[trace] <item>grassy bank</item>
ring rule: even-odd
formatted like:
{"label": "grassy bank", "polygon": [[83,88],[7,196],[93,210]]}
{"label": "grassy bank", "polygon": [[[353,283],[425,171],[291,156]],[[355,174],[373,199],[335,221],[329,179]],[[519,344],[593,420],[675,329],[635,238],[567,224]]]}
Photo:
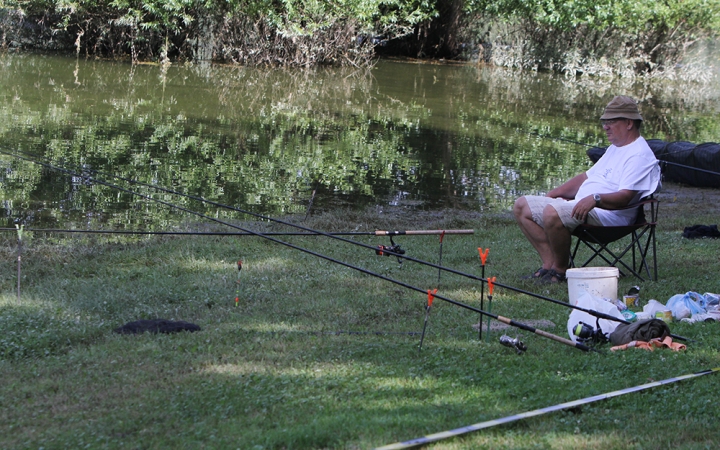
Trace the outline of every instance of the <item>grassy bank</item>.
{"label": "grassy bank", "polygon": [[[256,237],[180,236],[26,235],[22,261],[21,295],[18,301],[15,235],[4,233],[0,307],[0,448],[369,448],[627,387],[720,366],[718,323],[672,324],[672,332],[696,339],[685,352],[641,351],[586,353],[516,329],[492,330],[491,339],[478,342],[476,313],[435,300],[422,350],[418,351],[426,295]],[[503,426],[436,444],[439,448],[714,448],[719,441],[715,394],[718,375],[711,375]],[[444,237],[443,264],[467,273],[480,274],[478,247],[491,249],[485,273],[499,282],[566,301],[567,286],[540,287],[519,278],[537,267],[537,261],[508,214],[485,215],[458,211],[429,212],[385,209],[360,212],[345,211],[309,217],[304,226],[330,231],[395,229],[474,228],[475,235]],[[640,283],[643,303],[652,297],[664,302],[672,295],[689,291],[718,292],[718,240],[683,240],[683,226],[717,223],[716,192],[670,186],[661,194],[660,281]],[[277,237],[281,239],[423,289],[440,287],[438,293],[478,308],[481,288],[477,282],[446,273],[415,263],[375,255],[373,251],[321,237]],[[520,321],[547,321],[537,327],[564,337],[569,310],[513,291],[496,289],[491,310]],[[156,317],[190,321],[203,327],[197,334],[120,336],[111,330],[131,320]],[[439,252],[438,236],[397,237],[411,257],[437,263]],[[502,333],[523,339],[529,350],[521,356],[497,342]],[[389,244],[387,238],[353,237],[370,245]],[[255,223],[258,230],[285,231],[282,227]],[[622,278],[620,292],[639,282]],[[243,271],[237,272],[236,260],[243,259]]]}

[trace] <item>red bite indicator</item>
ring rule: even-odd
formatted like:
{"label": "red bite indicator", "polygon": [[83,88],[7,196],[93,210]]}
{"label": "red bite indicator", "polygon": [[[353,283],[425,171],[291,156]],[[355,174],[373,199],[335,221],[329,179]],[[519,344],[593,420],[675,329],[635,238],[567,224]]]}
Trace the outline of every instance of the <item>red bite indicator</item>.
{"label": "red bite indicator", "polygon": [[427,291],[428,295],[428,302],[427,307],[430,308],[434,299],[434,294],[436,294],[438,290],[439,289],[435,289],[433,290],[429,290]]}
{"label": "red bite indicator", "polygon": [[479,255],[481,260],[481,264],[484,266],[486,264],[486,260],[489,253],[489,248],[484,250],[484,253],[481,248],[478,248]]}
{"label": "red bite indicator", "polygon": [[496,277],[492,277],[487,279],[488,285],[488,291],[489,291],[488,295],[491,296],[493,295],[494,284],[496,280]]}

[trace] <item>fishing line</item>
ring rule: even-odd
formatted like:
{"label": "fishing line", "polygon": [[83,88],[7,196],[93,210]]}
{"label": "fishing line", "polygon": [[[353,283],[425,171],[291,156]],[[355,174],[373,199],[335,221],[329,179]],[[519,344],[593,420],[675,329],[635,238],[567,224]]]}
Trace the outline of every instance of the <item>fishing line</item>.
{"label": "fishing line", "polygon": [[[525,131],[528,134],[547,139],[572,143],[591,148],[608,148],[601,145],[594,145],[572,140],[564,138],[560,138],[548,135],[544,135],[534,131]],[[683,168],[690,169],[700,172],[720,176],[720,172],[708,170],[673,162],[658,158],[656,156],[659,162]],[[688,152],[688,149],[680,149],[674,151],[665,153],[660,156],[664,157],[681,153]]]}
{"label": "fishing line", "polygon": [[684,168],[691,169],[696,171],[703,172],[709,174],[716,175],[720,176],[720,173],[718,172],[713,171],[699,168],[668,161],[659,159],[657,160],[664,164],[668,164]]}
{"label": "fishing line", "polygon": [[[173,204],[163,200],[155,199],[150,196],[86,175],[86,178],[99,184],[167,206],[233,228],[240,230],[288,247],[372,276],[417,292],[426,293],[426,290],[391,278],[331,257],[267,235],[232,224],[196,211],[191,210],[182,206]],[[577,349],[588,352],[598,350],[573,341],[536,328],[509,318],[490,313],[435,293],[434,297],[459,307],[482,314],[511,326],[525,330]],[[79,176],[76,172],[38,161],[29,161],[73,176]]]}
{"label": "fishing line", "polygon": [[396,450],[413,448],[431,443],[500,425],[565,409],[573,408],[587,404],[649,389],[656,387],[710,374],[720,371],[720,367],[698,372],[614,391],[581,399],[522,413],[459,428],[429,435],[419,438],[397,443],[391,444],[376,448],[376,450]]}
{"label": "fishing line", "polygon": [[599,147],[599,145],[593,145],[572,140],[565,138],[555,137],[553,136],[540,134],[539,132],[533,131],[526,131],[526,133],[532,135],[547,139],[571,143],[579,145],[588,147],[590,148]]}
{"label": "fishing line", "polygon": [[[55,170],[88,180],[92,179],[100,182],[100,179],[89,175],[89,172],[100,174],[105,176],[124,181],[131,184],[145,187],[197,201],[217,207],[249,215],[260,219],[303,230],[309,233],[328,237],[376,251],[378,247],[341,237],[340,233],[330,233],[295,224],[250,211],[220,203],[197,196],[183,193],[178,191],[105,172],[83,168],[81,174],[76,173],[76,169],[70,169],[37,160],[30,157],[6,152],[0,150],[0,154],[3,154],[25,160]],[[466,234],[471,230],[436,230],[429,232],[418,230],[406,230],[404,231],[386,231],[364,232],[380,236],[414,235],[421,234]],[[401,253],[390,251],[390,248],[383,248],[384,253],[440,269],[441,266],[405,256]],[[151,197],[145,197],[150,200],[157,201]],[[256,232],[247,232],[252,235]],[[28,153],[17,152],[24,155]],[[110,187],[114,187],[103,182]]]}
{"label": "fishing line", "polygon": [[303,222],[307,219],[310,213],[313,203],[316,194],[316,190],[313,190],[309,202],[306,212],[305,219],[304,217]]}
{"label": "fishing line", "polygon": [[[243,228],[162,200],[158,200],[99,179],[89,175],[86,168],[81,175],[75,171],[33,159],[28,157],[10,153],[0,150],[0,154],[4,154],[31,162],[53,170],[57,170],[73,176],[80,176],[86,179],[90,179],[114,189],[122,191],[201,217],[206,218],[220,224],[243,231],[249,234],[262,237],[298,249],[302,248],[286,242],[274,239],[268,234],[258,232]],[[250,215],[265,220],[300,229],[312,234],[321,235],[376,251],[377,247],[335,235],[248,211],[192,195],[186,194],[162,187],[98,171],[93,171],[119,180],[205,203],[218,207]],[[607,314],[577,306],[525,290],[501,283],[495,282],[495,286],[584,312],[599,318],[624,323],[630,323],[626,320],[618,318]],[[489,282],[486,278],[462,272],[448,267],[417,259],[404,254],[384,249],[385,253],[413,262],[447,272],[483,283]],[[411,231],[376,231],[375,235],[394,235],[411,234]],[[670,335],[675,339],[687,341],[685,337],[674,335]],[[345,265],[347,264],[334,260],[339,264]],[[314,256],[326,258],[315,253]],[[482,311],[488,317],[493,317],[487,313]],[[450,235],[451,230],[445,231]],[[425,289],[419,291],[424,293]]]}

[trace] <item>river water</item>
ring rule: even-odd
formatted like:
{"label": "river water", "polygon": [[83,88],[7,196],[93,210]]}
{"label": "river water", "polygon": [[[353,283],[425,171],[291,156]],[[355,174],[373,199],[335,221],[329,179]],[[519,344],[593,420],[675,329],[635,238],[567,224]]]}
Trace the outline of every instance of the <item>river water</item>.
{"label": "river water", "polygon": [[[402,61],[379,61],[373,68],[358,70],[334,68],[292,70],[214,65],[153,65],[30,54],[6,54],[0,57],[0,191],[2,227],[20,223],[35,227],[162,230],[188,218],[188,211],[241,220],[249,217],[217,205],[226,205],[256,214],[272,216],[305,212],[312,201],[312,211],[393,204],[416,210],[456,208],[490,211],[507,210],[518,195],[545,191],[589,166],[586,149],[606,143],[598,119],[605,104],[617,93],[637,97],[646,121],[643,131],[645,138],[699,142],[720,142],[720,90],[716,81],[702,84],[678,81],[612,80],[576,78],[471,65],[432,64]],[[213,201],[214,205],[198,201],[199,197]]]}

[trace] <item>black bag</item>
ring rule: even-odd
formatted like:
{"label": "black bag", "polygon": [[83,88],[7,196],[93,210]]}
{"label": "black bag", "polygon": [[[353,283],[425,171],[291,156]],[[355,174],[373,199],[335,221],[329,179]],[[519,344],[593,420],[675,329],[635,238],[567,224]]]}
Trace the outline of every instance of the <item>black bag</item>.
{"label": "black bag", "polygon": [[683,233],[683,237],[690,239],[703,238],[720,238],[720,232],[717,225],[694,225],[690,227],[685,227]]}

